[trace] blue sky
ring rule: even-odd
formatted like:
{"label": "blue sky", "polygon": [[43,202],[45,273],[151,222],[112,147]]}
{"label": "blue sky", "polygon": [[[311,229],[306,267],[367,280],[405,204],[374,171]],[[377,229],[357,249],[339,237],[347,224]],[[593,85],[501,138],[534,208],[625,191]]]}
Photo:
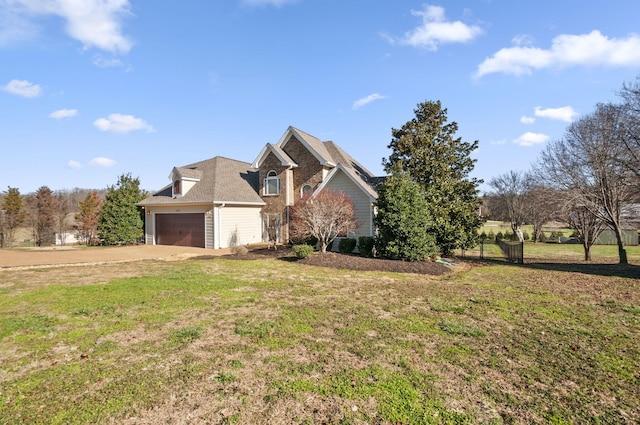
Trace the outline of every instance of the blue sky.
{"label": "blue sky", "polygon": [[134,0],[0,0],[0,142],[3,160],[0,175],[0,191],[12,186],[27,194],[46,184],[50,189],[105,188],[126,172],[140,178],[143,189],[156,190],[167,184],[171,168],[220,155],[252,163],[266,142],[276,142],[290,124],[324,140],[333,140],[373,172],[382,176],[381,158],[388,156],[391,131],[412,118],[417,103],[437,99],[448,109],[449,120],[459,123],[459,136],[468,141],[479,140],[473,176],[487,180],[508,170],[527,170],[547,142],[561,138],[568,124],[601,102],[615,101],[622,84],[640,76],[640,1],[554,1],[470,0],[425,3],[421,1],[239,0],[142,1]]}

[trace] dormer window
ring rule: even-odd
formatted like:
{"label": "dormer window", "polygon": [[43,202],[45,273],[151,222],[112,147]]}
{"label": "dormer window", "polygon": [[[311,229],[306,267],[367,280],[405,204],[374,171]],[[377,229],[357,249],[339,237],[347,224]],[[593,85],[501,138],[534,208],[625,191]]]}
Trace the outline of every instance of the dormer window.
{"label": "dormer window", "polygon": [[182,184],[181,180],[178,179],[174,181],[173,186],[173,197],[182,195]]}
{"label": "dormer window", "polygon": [[266,178],[264,180],[264,187],[263,191],[264,195],[280,195],[280,179],[275,171],[271,169],[267,174]]}

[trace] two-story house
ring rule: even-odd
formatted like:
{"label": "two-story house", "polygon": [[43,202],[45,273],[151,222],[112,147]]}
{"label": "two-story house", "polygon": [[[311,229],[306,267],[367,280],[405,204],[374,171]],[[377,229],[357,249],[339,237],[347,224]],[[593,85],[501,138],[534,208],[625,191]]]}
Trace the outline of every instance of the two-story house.
{"label": "two-story house", "polygon": [[267,143],[252,164],[221,157],[216,157],[189,165],[173,168],[169,176],[170,182],[167,186],[140,202],[145,211],[145,243],[150,244],[195,246],[215,249],[263,242],[267,240],[267,228],[276,229],[277,242],[287,242],[289,238],[289,210],[302,196],[324,190],[342,191],[353,200],[359,225],[351,237],[372,236],[374,232],[373,217],[377,197],[376,186],[382,179],[373,175],[333,142],[320,140],[294,127],[289,127],[276,144]]}

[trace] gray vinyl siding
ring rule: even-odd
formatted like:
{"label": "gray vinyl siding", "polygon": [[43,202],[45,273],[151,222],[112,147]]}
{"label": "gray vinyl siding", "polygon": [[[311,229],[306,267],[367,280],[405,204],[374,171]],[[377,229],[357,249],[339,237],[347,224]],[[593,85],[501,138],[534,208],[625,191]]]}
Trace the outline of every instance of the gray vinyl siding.
{"label": "gray vinyl siding", "polygon": [[205,213],[205,248],[214,249],[214,226],[213,215],[211,211]]}
{"label": "gray vinyl siding", "polygon": [[154,224],[153,226],[154,220],[152,215],[151,217],[151,213],[150,210],[147,210],[149,214],[145,214],[145,244],[149,245],[153,245],[154,243]]}
{"label": "gray vinyl siding", "polygon": [[349,235],[350,237],[369,236],[373,236],[372,209],[371,202],[369,196],[362,191],[350,178],[341,171],[339,171],[324,188],[327,190],[343,192],[351,198],[354,203],[357,219],[359,226],[356,230],[355,235]]}
{"label": "gray vinyl siding", "polygon": [[217,208],[220,222],[218,240],[219,248],[223,248],[258,243],[262,242],[262,232],[261,207],[226,206],[221,208]]}

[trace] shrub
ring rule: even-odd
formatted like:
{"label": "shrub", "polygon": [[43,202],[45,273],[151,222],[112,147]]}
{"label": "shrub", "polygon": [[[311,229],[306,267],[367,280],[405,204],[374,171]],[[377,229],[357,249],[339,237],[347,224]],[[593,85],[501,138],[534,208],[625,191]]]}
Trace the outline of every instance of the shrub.
{"label": "shrub", "polygon": [[295,255],[298,259],[303,259],[310,255],[310,254],[314,252],[314,248],[310,245],[304,244],[293,245],[292,249]]}
{"label": "shrub", "polygon": [[[378,213],[375,217],[375,223],[378,229],[378,233],[375,239],[375,248],[377,253],[387,258],[411,261],[423,260],[436,253],[437,249],[435,236],[427,232],[434,227],[434,223],[429,212],[429,208],[422,189],[408,174],[395,168],[391,175],[385,179],[378,191]],[[448,248],[444,244],[443,249]]]}
{"label": "shrub", "polygon": [[238,256],[242,255],[246,255],[248,253],[248,249],[246,246],[242,245],[232,246],[231,250],[233,254],[234,255]]}
{"label": "shrub", "polygon": [[524,231],[523,234],[523,239],[526,241],[530,240],[530,236],[528,232]]}
{"label": "shrub", "polygon": [[495,238],[498,239],[503,239],[504,237],[503,233],[500,231],[496,234]]}
{"label": "shrub", "polygon": [[355,238],[342,238],[339,242],[338,249],[340,253],[349,254],[353,252],[356,246],[357,242]]}
{"label": "shrub", "polygon": [[318,238],[314,236],[309,236],[301,243],[308,245],[309,245],[315,248],[318,244]]}
{"label": "shrub", "polygon": [[487,236],[488,236],[488,239],[494,241],[496,238],[496,236],[494,232],[492,231],[494,230],[490,230]]}
{"label": "shrub", "polygon": [[369,236],[362,236],[358,238],[358,248],[361,256],[368,257],[373,257],[374,242],[374,238]]}

